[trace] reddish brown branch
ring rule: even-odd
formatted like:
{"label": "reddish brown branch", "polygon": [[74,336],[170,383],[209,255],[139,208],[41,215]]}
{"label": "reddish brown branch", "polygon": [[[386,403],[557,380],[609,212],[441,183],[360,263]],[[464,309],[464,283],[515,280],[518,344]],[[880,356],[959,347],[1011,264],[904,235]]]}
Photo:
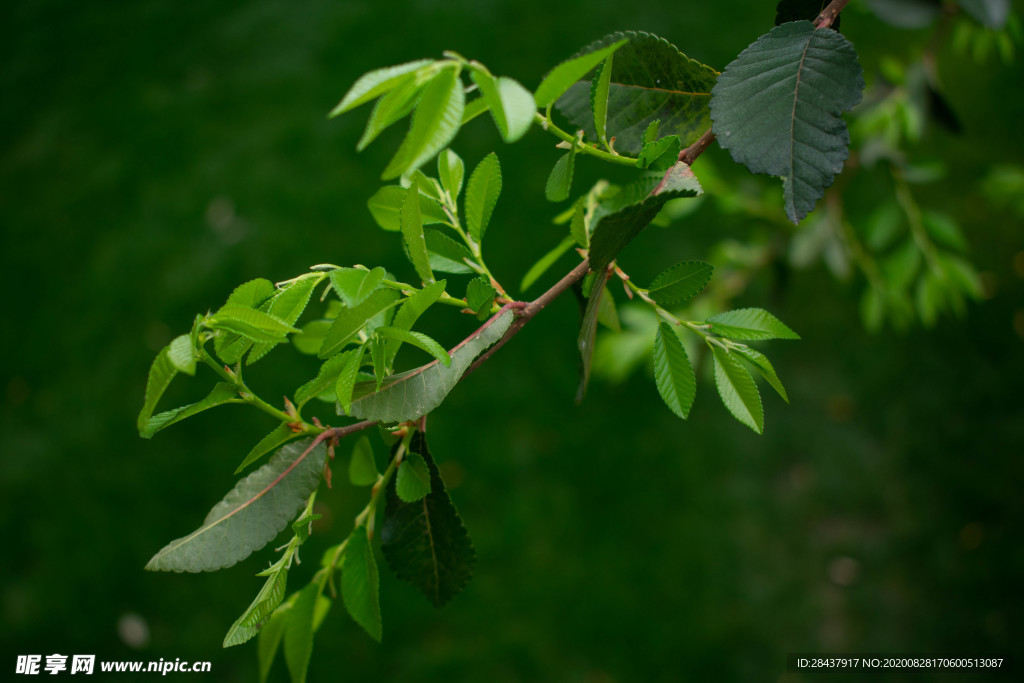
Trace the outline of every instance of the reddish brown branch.
{"label": "reddish brown branch", "polygon": [[849,0],[834,0],[814,19],[814,26],[817,28],[829,28],[849,2]]}

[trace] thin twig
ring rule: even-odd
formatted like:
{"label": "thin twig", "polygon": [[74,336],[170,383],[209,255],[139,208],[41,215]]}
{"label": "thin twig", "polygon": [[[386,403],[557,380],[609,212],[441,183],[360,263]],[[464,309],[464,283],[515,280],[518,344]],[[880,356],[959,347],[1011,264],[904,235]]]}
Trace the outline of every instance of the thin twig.
{"label": "thin twig", "polygon": [[814,25],[817,28],[829,28],[837,18],[849,1],[850,0],[834,0],[815,18]]}

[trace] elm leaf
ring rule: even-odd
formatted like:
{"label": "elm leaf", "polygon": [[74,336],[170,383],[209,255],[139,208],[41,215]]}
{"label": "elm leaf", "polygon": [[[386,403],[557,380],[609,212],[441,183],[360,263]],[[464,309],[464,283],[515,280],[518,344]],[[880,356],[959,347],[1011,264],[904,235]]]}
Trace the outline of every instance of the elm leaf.
{"label": "elm leaf", "polygon": [[715,381],[721,399],[728,410],[741,422],[750,427],[759,434],[763,433],[764,422],[761,398],[753,379],[749,373],[732,354],[716,346],[712,346]]}
{"label": "elm leaf", "polygon": [[672,327],[662,321],[656,334],[654,348],[654,368],[657,389],[666,405],[677,415],[683,419],[687,418],[693,403],[696,391],[696,377],[685,350]]}

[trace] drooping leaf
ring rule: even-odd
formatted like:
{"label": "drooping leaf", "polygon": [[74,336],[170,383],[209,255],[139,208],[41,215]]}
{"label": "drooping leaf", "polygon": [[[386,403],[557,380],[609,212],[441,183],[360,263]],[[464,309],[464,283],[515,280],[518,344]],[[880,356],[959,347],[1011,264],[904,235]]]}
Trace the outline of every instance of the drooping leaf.
{"label": "drooping leaf", "polygon": [[382,636],[382,623],[379,599],[379,577],[375,558],[367,534],[367,528],[360,526],[353,530],[348,539],[342,569],[342,593],[346,608],[352,617],[371,637],[380,643]]}
{"label": "drooping leaf", "polygon": [[[274,284],[265,279],[259,278],[242,284],[234,290],[228,298],[225,306],[241,306],[256,309],[265,303],[275,292]],[[225,363],[230,365],[238,362],[241,358],[252,346],[252,340],[236,333],[226,332],[214,338],[214,349],[217,356]]]}
{"label": "drooping leaf", "polygon": [[429,261],[432,271],[456,274],[467,274],[476,272],[466,264],[466,259],[472,259],[472,253],[464,244],[453,239],[439,230],[433,229],[425,229],[425,238],[428,251]]}
{"label": "drooping leaf", "polygon": [[155,433],[180,421],[213,407],[229,403],[241,403],[245,401],[239,397],[237,388],[232,384],[221,382],[216,384],[210,393],[203,399],[197,402],[159,413],[150,417],[144,422],[140,422],[139,427],[140,437],[150,439]]}
{"label": "drooping leaf", "polygon": [[558,65],[544,77],[534,94],[534,98],[538,107],[545,108],[556,101],[573,85],[609,56],[628,42],[626,39],[620,39],[593,51],[585,52]]}
{"label": "drooping leaf", "polygon": [[663,306],[684,303],[702,291],[710,280],[714,266],[700,261],[686,261],[677,264],[659,274],[652,283],[648,291],[650,297],[659,304]]}
{"label": "drooping leaf", "polygon": [[708,318],[707,322],[712,323],[712,329],[715,333],[728,338],[740,341],[758,341],[776,339],[801,339],[796,333],[770,313],[760,308],[746,308],[724,312]]}
{"label": "drooping leaf", "polygon": [[[708,102],[718,72],[684,55],[673,45],[662,38],[643,32],[623,32],[609,35],[584,49],[584,53],[598,54],[612,44],[628,41],[615,52],[610,77],[607,110],[607,136],[616,138],[615,149],[621,153],[636,155],[642,148],[644,133],[653,121],[658,120],[661,135],[678,135],[682,144],[687,145],[696,140],[709,125]],[[591,102],[591,82],[583,81],[573,85],[555,105],[576,127],[584,129],[589,138],[597,136]]]}
{"label": "drooping leaf", "polygon": [[326,455],[326,446],[322,443],[311,449],[312,438],[283,446],[268,463],[241,480],[209,513],[200,527],[186,536],[171,542],[157,553],[146,565],[146,570],[186,572],[212,571],[233,565],[271,541],[295,516],[319,482]]}
{"label": "drooping leaf", "polygon": [[425,351],[433,356],[446,366],[450,365],[451,359],[447,351],[436,341],[423,333],[393,327],[381,326],[374,331],[378,336],[390,339],[395,339],[401,342],[411,344]]}
{"label": "drooping leaf", "polygon": [[765,355],[754,349],[748,347],[745,349],[737,349],[735,352],[752,365],[764,378],[775,391],[789,404],[788,396],[772,365]]}
{"label": "drooping leaf", "polygon": [[223,641],[222,647],[226,648],[246,642],[256,635],[274,612],[284,597],[286,590],[288,570],[283,563],[277,562],[267,574],[267,580],[251,604],[229,629]]}
{"label": "drooping leaf", "polygon": [[596,134],[598,139],[607,144],[607,119],[612,69],[614,54],[610,54],[598,67],[592,82],[590,97]]}
{"label": "drooping leaf", "polygon": [[412,503],[420,500],[431,492],[431,475],[427,464],[423,457],[416,453],[408,453],[397,470],[395,490],[400,500],[405,503]]}
{"label": "drooping leaf", "polygon": [[339,103],[328,115],[332,118],[372,100],[396,87],[402,80],[404,76],[432,63],[432,60],[418,60],[398,65],[374,70],[360,77],[352,86]]}
{"label": "drooping leaf", "polygon": [[568,199],[571,191],[571,185],[574,172],[575,144],[570,151],[560,157],[556,162],[549,175],[545,189],[545,195],[548,201],[555,202],[560,202]]}
{"label": "drooping leaf", "polygon": [[338,402],[347,413],[351,406],[352,394],[362,362],[364,356],[365,346],[361,345],[353,350],[344,352],[345,360],[340,371],[335,385]]}
{"label": "drooping leaf", "polygon": [[368,486],[374,484],[379,477],[370,440],[365,435],[356,442],[349,464],[349,479],[352,484],[358,486]]}
{"label": "drooping leaf", "polygon": [[511,310],[507,310],[481,327],[476,333],[450,351],[451,364],[447,367],[436,361],[407,372],[396,374],[385,378],[379,392],[374,381],[358,383],[355,388],[351,415],[361,419],[371,419],[383,422],[400,422],[415,419],[430,412],[442,403],[444,399],[477,357],[501,339],[513,321],[514,315]]}
{"label": "drooping leaf", "polygon": [[374,291],[367,299],[357,306],[343,309],[336,318],[325,338],[318,357],[325,359],[338,352],[376,315],[395,305],[402,296],[395,290],[385,288]]}
{"label": "drooping leaf", "polygon": [[315,581],[303,587],[285,616],[284,649],[285,659],[292,683],[305,683],[313,644],[313,624],[315,611],[321,587]]}
{"label": "drooping leaf", "polygon": [[206,325],[214,329],[223,330],[237,334],[255,342],[278,342],[283,341],[287,333],[300,331],[280,318],[257,309],[234,305],[226,305],[211,316],[207,318]]}
{"label": "drooping leaf", "polygon": [[671,135],[643,145],[635,165],[639,168],[649,168],[654,171],[662,171],[666,170],[675,164],[682,149],[681,141],[677,135]]}
{"label": "drooping leaf", "polygon": [[495,297],[497,293],[487,278],[480,276],[470,281],[467,286],[466,298],[469,308],[476,312],[479,319],[486,319],[488,316]]}
{"label": "drooping leaf", "polygon": [[520,285],[520,291],[526,291],[540,277],[565,253],[571,249],[576,242],[573,235],[565,238],[554,248],[539,259],[527,272],[524,276]]}
{"label": "drooping leaf", "polygon": [[1010,0],[957,0],[957,4],[969,15],[985,27],[991,29],[1002,29],[1006,23],[1010,13]]}
{"label": "drooping leaf", "polygon": [[151,365],[148,376],[143,406],[137,418],[137,428],[140,435],[147,430],[152,415],[159,400],[177,373],[177,369],[169,357],[170,346],[167,346],[158,353]]}
{"label": "drooping leaf", "polygon": [[713,346],[714,370],[716,385],[723,404],[741,422],[750,427],[759,434],[763,433],[764,420],[761,398],[753,379],[749,373],[733,355],[716,346]]}
{"label": "drooping leaf", "polygon": [[[400,214],[407,190],[399,186],[382,186],[368,201],[367,205],[376,223],[386,231],[397,232],[401,230]],[[435,201],[424,195],[420,195],[420,205],[421,217],[424,224],[446,223],[448,219],[442,207]]]}
{"label": "drooping leaf", "polygon": [[747,48],[723,72],[713,90],[711,105],[714,132],[720,145],[729,151],[734,159],[755,173],[765,173],[783,178],[784,201],[787,217],[796,224],[809,213],[840,170],[848,154],[849,134],[841,115],[860,101],[864,82],[854,46],[839,33],[827,28],[817,29],[807,20],[780,25]]}
{"label": "drooping leaf", "polygon": [[465,97],[457,68],[444,68],[426,84],[415,110],[409,132],[383,174],[384,179],[396,178],[418,168],[447,146],[455,136],[461,124],[465,102]]}
{"label": "drooping leaf", "polygon": [[255,445],[236,469],[234,474],[238,474],[254,462],[260,459],[266,454],[300,435],[290,429],[287,424],[281,423]]}
{"label": "drooping leaf", "polygon": [[[829,4],[829,0],[781,0],[776,7],[775,26],[789,22],[803,20],[814,21],[820,13]],[[841,19],[841,14],[831,23],[831,28],[839,31]]]}
{"label": "drooping leaf", "polygon": [[268,621],[259,631],[257,651],[260,676],[260,682],[265,683],[283,637],[287,612],[291,607],[291,603],[285,603],[276,610]]}
{"label": "drooping leaf", "polygon": [[502,179],[500,163],[496,154],[492,152],[485,157],[475,168],[468,182],[465,204],[465,215],[469,234],[477,244],[481,243],[502,188]]}
{"label": "drooping leaf", "polygon": [[436,607],[440,607],[460,592],[471,576],[475,557],[473,547],[465,528],[447,492],[439,471],[427,447],[426,440],[422,432],[417,432],[412,439],[410,449],[421,456],[430,471],[430,493],[416,502],[406,503],[399,498],[395,485],[388,486],[384,516],[381,531],[381,546],[389,566],[397,577],[412,584]]}
{"label": "drooping leaf", "polygon": [[577,341],[577,346],[580,352],[582,361],[581,378],[576,398],[576,402],[581,402],[588,386],[601,299],[605,291],[605,284],[608,278],[608,270],[603,267],[599,270],[594,271],[594,276]]}
{"label": "drooping leaf", "polygon": [[489,108],[496,127],[506,143],[515,142],[527,132],[535,117],[536,109],[533,95],[515,80],[507,77],[495,77],[479,69],[473,69],[472,76]]}
{"label": "drooping leaf", "polygon": [[[268,313],[290,325],[294,325],[308,304],[313,290],[322,280],[322,274],[312,274],[299,279],[278,292],[269,302]],[[255,343],[249,353],[246,363],[250,365],[260,359],[276,346],[276,343]]]}
{"label": "drooping leaf", "polygon": [[453,204],[457,199],[462,189],[464,174],[464,164],[461,158],[452,149],[447,149],[438,155],[438,176],[442,186],[449,195]]}
{"label": "drooping leaf", "polygon": [[[423,288],[405,300],[398,310],[391,326],[398,329],[411,330],[415,323],[423,313],[439,299],[443,293],[447,284],[445,280],[441,280]],[[390,367],[401,345],[401,340],[391,338],[387,340],[385,359],[386,363]]]}
{"label": "drooping leaf", "polygon": [[400,216],[400,224],[405,246],[415,269],[424,284],[430,284],[434,282],[434,277],[430,267],[424,233],[422,217],[420,211],[419,193],[410,188],[403,203]]}
{"label": "drooping leaf", "polygon": [[169,344],[166,351],[168,359],[176,371],[190,375],[194,375],[196,364],[196,351],[191,334],[185,334],[177,337]]}
{"label": "drooping leaf", "polygon": [[598,312],[598,322],[614,332],[618,333],[622,331],[617,309],[614,299],[607,285],[600,301]]}
{"label": "drooping leaf", "polygon": [[696,377],[685,350],[671,326],[662,321],[656,334],[654,348],[654,368],[656,384],[659,393],[666,404],[674,413],[683,419],[687,418],[693,403],[696,391]]}
{"label": "drooping leaf", "polygon": [[590,258],[592,269],[596,270],[607,266],[655,217],[667,201],[678,198],[698,196],[702,191],[698,182],[687,164],[678,161],[665,175],[664,180],[656,190],[637,203],[629,204],[622,208],[601,217],[594,228],[590,243]]}

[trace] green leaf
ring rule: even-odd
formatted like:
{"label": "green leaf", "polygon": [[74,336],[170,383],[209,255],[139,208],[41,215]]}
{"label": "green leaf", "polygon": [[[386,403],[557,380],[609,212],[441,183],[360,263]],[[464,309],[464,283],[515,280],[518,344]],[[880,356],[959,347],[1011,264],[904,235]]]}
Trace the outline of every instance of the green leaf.
{"label": "green leaf", "polygon": [[146,570],[186,572],[212,571],[233,565],[268,543],[293,519],[318,484],[326,457],[326,446],[322,443],[311,449],[313,440],[308,438],[285,446],[278,450],[268,463],[241,480],[223,500],[213,507],[200,527],[186,536],[171,542],[156,554],[146,565]]}
{"label": "green leaf", "polygon": [[590,258],[592,270],[597,270],[605,267],[615,259],[620,251],[634,239],[655,217],[667,201],[677,198],[698,196],[702,191],[699,184],[688,165],[679,161],[666,173],[663,180],[653,193],[643,198],[640,202],[631,204],[601,217],[594,228],[590,243]]}
{"label": "green leaf", "polygon": [[361,152],[386,129],[411,113],[417,103],[425,83],[416,72],[403,77],[394,89],[379,100],[375,106],[367,122],[363,133],[355,149]]}
{"label": "green leaf", "polygon": [[636,164],[637,168],[650,168],[656,171],[664,171],[671,167],[675,164],[682,149],[679,137],[675,135],[670,135],[644,145],[638,157]]}
{"label": "green leaf", "polygon": [[659,274],[652,283],[648,291],[650,297],[661,306],[684,303],[702,291],[710,280],[714,266],[700,261],[686,261],[677,264]]}
{"label": "green leaf", "polygon": [[256,444],[233,473],[238,474],[254,462],[260,459],[266,454],[293,439],[300,436],[290,428],[287,424],[281,423],[273,430]]}
{"label": "green leaf", "polygon": [[386,276],[386,271],[379,267],[369,271],[357,268],[341,268],[330,271],[329,275],[332,288],[348,309],[357,306],[367,299],[369,295],[376,291]]}
{"label": "green leaf", "polygon": [[338,402],[347,413],[351,407],[352,394],[364,355],[365,346],[361,345],[355,349],[344,352],[345,360],[338,375],[336,383],[336,392]]}
{"label": "green leaf", "polygon": [[960,227],[952,217],[946,214],[933,211],[923,211],[921,218],[922,222],[928,233],[938,244],[953,250],[963,252],[967,251],[968,245]]}
{"label": "green leaf", "polygon": [[344,96],[339,104],[330,112],[329,117],[334,117],[361,105],[395,88],[403,79],[407,75],[433,63],[433,60],[418,60],[398,65],[379,69],[364,74],[358,79]]}
{"label": "green leaf", "polygon": [[581,379],[576,398],[576,402],[581,402],[588,386],[592,360],[601,299],[605,291],[605,284],[608,278],[608,270],[603,267],[599,270],[593,271],[594,278],[577,341],[577,346],[581,354],[582,362]]}
{"label": "green leaf", "polygon": [[338,377],[347,359],[342,353],[332,357],[322,364],[316,376],[297,389],[294,396],[296,405],[301,408],[310,400],[322,394],[327,390],[335,386]]}
{"label": "green leaf", "polygon": [[723,403],[736,419],[750,427],[760,435],[763,431],[763,410],[760,395],[752,377],[733,355],[716,346],[712,346],[716,386]]}
{"label": "green leaf", "polygon": [[559,158],[550,173],[546,184],[545,195],[548,201],[555,202],[560,202],[568,199],[571,191],[571,185],[574,172],[575,144],[568,152]]}
{"label": "green leaf", "polygon": [[418,347],[430,354],[440,361],[445,366],[450,366],[451,359],[447,351],[437,342],[427,335],[414,331],[391,327],[382,326],[375,329],[375,334],[381,337],[398,340]]}
{"label": "green leaf", "polygon": [[745,349],[736,349],[735,352],[752,365],[764,378],[773,389],[789,404],[788,396],[772,365],[765,355],[754,349],[748,347]]}
{"label": "green leaf", "polygon": [[314,320],[307,323],[300,328],[301,334],[296,335],[293,339],[293,345],[296,351],[308,355],[316,355],[322,345],[323,341],[334,320]]}
{"label": "green leaf", "polygon": [[454,240],[438,230],[432,229],[425,229],[425,237],[431,271],[455,274],[467,274],[476,272],[468,266],[465,259],[472,259],[472,252],[463,244]]}
{"label": "green leaf", "polygon": [[426,439],[422,432],[417,432],[412,439],[410,447],[412,451],[421,455],[430,471],[430,493],[414,503],[405,503],[400,499],[396,490],[397,484],[388,487],[383,521],[381,529],[381,546],[389,566],[397,577],[412,584],[436,607],[441,607],[461,591],[471,576],[475,559],[473,547],[465,528],[446,490],[437,467],[427,447]]}
{"label": "green leaf", "polygon": [[259,630],[258,645],[258,660],[260,675],[260,682],[265,683],[282,639],[286,623],[286,616],[291,607],[289,602],[277,609],[272,615],[267,623]]}
{"label": "green leaf", "polygon": [[[531,286],[565,253],[571,249],[576,242],[573,235],[565,238],[554,248],[539,259],[527,272],[524,276],[520,285],[520,290],[525,292]],[[582,205],[577,211],[582,215]],[[576,213],[574,213],[574,222]]]}
{"label": "green leaf", "polygon": [[886,283],[891,290],[901,291],[907,289],[915,279],[922,263],[921,252],[913,238],[909,238],[886,257],[880,264],[880,268]]}
{"label": "green leaf", "polygon": [[371,637],[380,643],[382,636],[382,624],[379,600],[379,577],[375,558],[367,536],[367,528],[360,526],[353,530],[349,537],[345,552],[342,570],[342,593],[346,608],[352,617]]}
{"label": "green leaf", "polygon": [[234,385],[222,382],[215,385],[212,391],[205,398],[200,401],[157,414],[147,419],[145,423],[140,425],[140,437],[148,439],[161,430],[207,409],[228,403],[241,403],[245,401],[239,397],[238,391]]}
{"label": "green leaf", "polygon": [[[610,45],[629,41],[615,52],[610,77],[607,111],[607,137],[616,137],[615,148],[620,153],[635,155],[642,149],[644,134],[653,121],[659,120],[661,135],[678,135],[682,144],[687,145],[696,140],[709,126],[708,107],[711,90],[718,75],[717,71],[688,57],[665,39],[643,32],[624,32],[611,34],[584,49],[595,55]],[[584,129],[588,137],[596,139],[591,102],[591,83],[584,81],[572,86],[557,103],[558,108],[576,127]]]}
{"label": "green leaf", "polygon": [[263,311],[242,306],[232,305],[225,305],[205,321],[207,326],[216,329],[231,332],[256,342],[278,342],[283,341],[288,332],[299,332],[299,330],[284,320]]}
{"label": "green leaf", "polygon": [[[397,232],[401,230],[400,215],[401,209],[407,193],[406,189],[399,186],[383,186],[368,201],[368,207],[376,223],[386,231]],[[419,196],[421,217],[424,224],[446,223],[448,218],[443,209],[437,202],[424,195]]]}
{"label": "green leaf", "polygon": [[482,114],[488,111],[489,107],[487,102],[482,96],[467,103],[463,114],[462,125],[465,126],[465,124]]}
{"label": "green leaf", "polygon": [[730,151],[734,160],[747,166],[750,171],[782,177],[786,214],[796,224],[809,213],[840,170],[848,154],[849,134],[841,115],[860,101],[864,82],[854,46],[839,33],[827,28],[817,29],[807,20],[777,26],[745,50],[723,72],[713,90],[711,105],[714,132],[720,145]]}
{"label": "green leaf", "polygon": [[[294,325],[307,306],[313,290],[323,279],[321,273],[305,276],[282,289],[269,301],[268,313],[290,325]],[[276,346],[276,343],[256,343],[248,355],[246,363],[250,365],[260,359]]]}
{"label": "green leaf", "polygon": [[[267,300],[275,294],[275,287],[271,282],[265,279],[259,278],[242,284],[234,290],[228,298],[225,306],[241,306],[256,309],[263,305]],[[225,363],[231,365],[237,363],[253,344],[251,340],[238,334],[227,332],[217,336],[214,341],[214,348],[217,356]]]}
{"label": "green leaf", "polygon": [[[423,313],[441,297],[447,284],[445,280],[441,280],[423,288],[404,301],[395,316],[392,327],[398,329],[411,330],[415,323]],[[390,367],[403,341],[395,338],[389,338],[386,345],[385,364]]]}
{"label": "green leaf", "polygon": [[577,245],[585,249],[589,247],[589,236],[586,225],[585,213],[586,211],[586,202],[582,199],[577,205],[573,213],[570,223],[570,235]]}
{"label": "green leaf", "polygon": [[574,57],[560,64],[547,74],[533,96],[538,107],[545,108],[553,103],[572,86],[605,59],[629,41],[623,39],[597,50]]}
{"label": "green leaf", "polygon": [[642,138],[642,145],[645,146],[657,140],[659,130],[660,120],[655,119],[647,126]]}
{"label": "green leaf", "polygon": [[488,321],[473,335],[450,352],[451,364],[446,367],[436,361],[407,372],[396,374],[385,378],[379,391],[375,390],[375,381],[363,382],[356,385],[351,415],[360,419],[371,419],[383,422],[401,422],[415,419],[430,412],[442,403],[444,399],[477,357],[501,339],[513,321],[514,313],[507,309],[503,314]]}
{"label": "green leaf", "polygon": [[410,189],[403,203],[400,216],[400,222],[404,243],[408,254],[418,275],[426,285],[434,282],[434,277],[430,267],[420,210],[419,193]]}
{"label": "green leaf", "polygon": [[464,164],[461,158],[451,149],[447,149],[438,155],[438,176],[442,186],[450,197],[453,207],[462,189],[464,174]]}
{"label": "green leaf", "polygon": [[195,374],[196,360],[196,351],[191,334],[185,334],[177,337],[169,344],[166,351],[168,359],[176,371],[185,373],[191,376]]}
{"label": "green leaf", "polygon": [[602,324],[614,332],[618,333],[622,331],[621,325],[614,299],[607,285],[601,298],[598,310],[598,322]]}
{"label": "green leaf", "polygon": [[270,571],[267,580],[251,604],[229,629],[221,645],[225,648],[241,644],[255,636],[269,619],[284,597],[286,591],[287,577],[287,568],[284,564],[279,562]]}
{"label": "green leaf", "polygon": [[599,66],[592,82],[590,98],[595,128],[598,139],[607,144],[606,129],[613,58],[615,54],[610,54]]}
{"label": "green leaf", "polygon": [[991,29],[1000,29],[1004,27],[1010,14],[1010,4],[1008,0],[956,0],[958,5],[969,15],[985,27]]}
{"label": "green leaf", "polygon": [[696,377],[685,350],[672,327],[662,321],[656,334],[654,346],[654,368],[656,385],[660,395],[668,407],[681,418],[686,419],[694,401],[696,390]]}
{"label": "green leaf", "polygon": [[496,127],[506,143],[515,142],[527,132],[535,116],[536,108],[533,95],[515,80],[507,77],[494,77],[481,69],[473,69],[472,78],[480,90],[482,97],[490,111]]}
{"label": "green leaf", "polygon": [[490,310],[497,292],[486,277],[480,276],[470,281],[467,286],[466,298],[469,308],[476,312],[479,319],[486,319],[489,315]]}
{"label": "green leaf", "polygon": [[722,336],[741,341],[759,341],[775,339],[801,339],[796,333],[770,313],[760,308],[745,308],[721,313],[707,319],[707,322],[712,323],[712,331]]}
{"label": "green leaf", "polygon": [[[781,0],[776,7],[776,15],[774,24],[778,26],[784,23],[802,20],[814,21],[823,9],[829,4],[829,0]],[[841,15],[836,17],[831,26],[835,30],[839,30]]]}
{"label": "green leaf", "polygon": [[358,486],[370,486],[377,482],[379,475],[376,465],[372,446],[370,441],[366,436],[362,436],[356,443],[349,464],[349,479],[352,484]]}
{"label": "green leaf", "polygon": [[960,290],[973,299],[980,300],[983,294],[983,287],[979,276],[975,268],[967,260],[952,254],[940,254],[940,259],[947,274]]}
{"label": "green leaf", "polygon": [[426,85],[412,118],[410,130],[396,154],[383,173],[383,179],[396,178],[418,168],[447,146],[455,136],[461,124],[465,102],[465,97],[457,68],[445,68],[432,78]]}
{"label": "green leaf", "polygon": [[400,293],[395,290],[385,288],[374,291],[367,299],[357,306],[343,309],[336,318],[325,338],[318,356],[323,359],[327,358],[341,350],[373,317],[395,305],[401,297]]}
{"label": "green leaf", "polygon": [[171,346],[167,346],[158,353],[151,366],[148,376],[143,406],[137,418],[137,428],[141,436],[147,430],[151,417],[160,398],[178,371],[169,356]]}
{"label": "green leaf", "polygon": [[285,617],[284,647],[285,659],[292,683],[305,683],[313,645],[313,622],[321,586],[314,582],[305,586],[299,593]]}
{"label": "green leaf", "polygon": [[496,154],[492,152],[485,157],[475,168],[468,182],[465,204],[465,216],[469,234],[478,245],[481,243],[502,188],[502,179],[500,163]]}
{"label": "green leaf", "polygon": [[406,503],[412,503],[420,500],[429,494],[431,490],[431,474],[426,462],[418,453],[408,453],[397,470],[395,490],[400,500]]}

